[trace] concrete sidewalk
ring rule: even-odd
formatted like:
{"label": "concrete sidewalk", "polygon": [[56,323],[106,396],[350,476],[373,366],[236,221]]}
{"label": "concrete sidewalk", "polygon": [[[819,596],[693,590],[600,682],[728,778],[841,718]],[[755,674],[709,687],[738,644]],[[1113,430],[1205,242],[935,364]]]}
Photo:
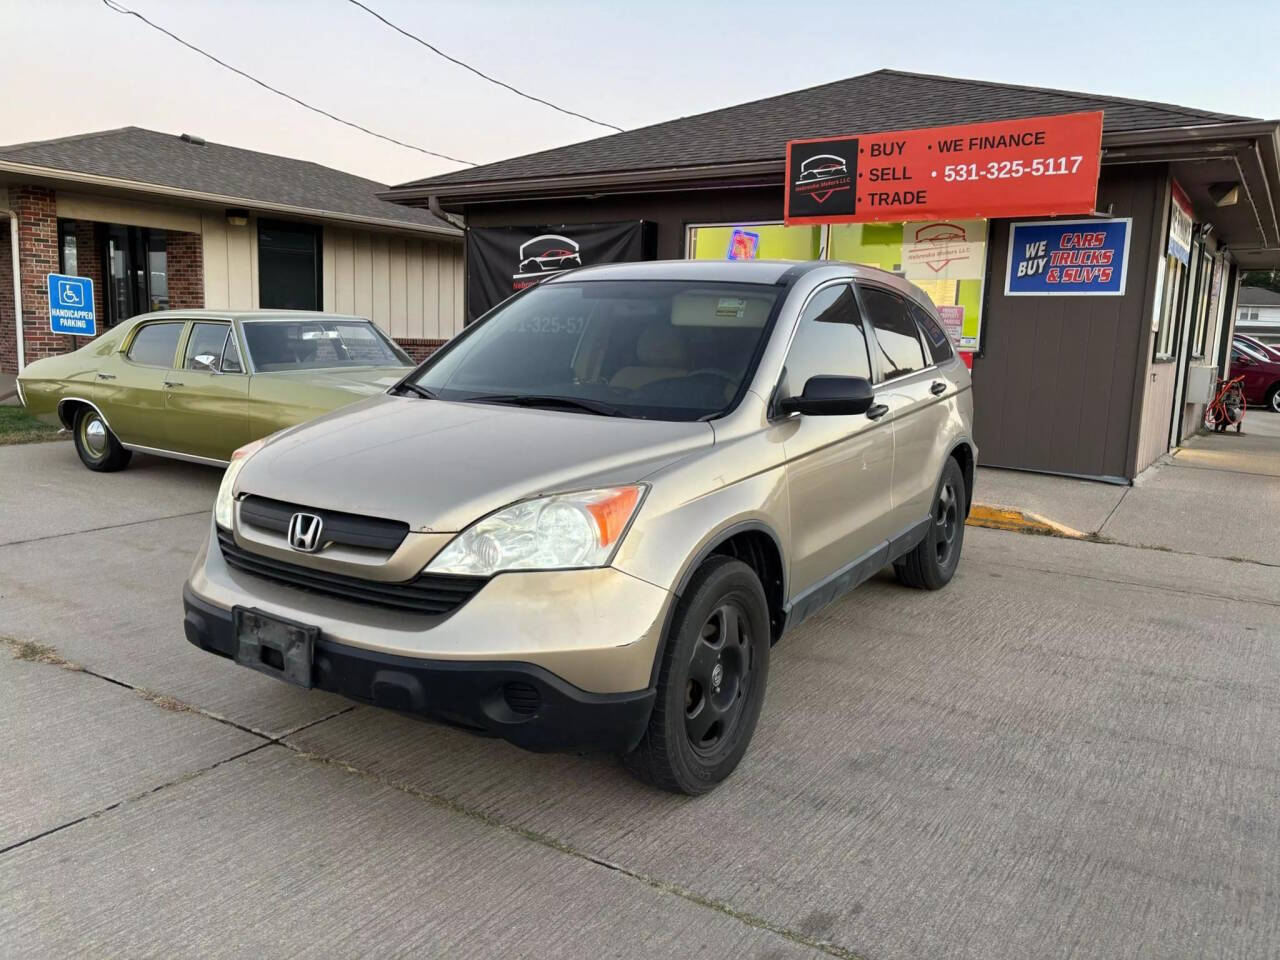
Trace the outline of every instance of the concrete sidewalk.
{"label": "concrete sidewalk", "polygon": [[1131,487],[993,468],[979,468],[975,484],[975,504],[991,509],[1008,508],[1058,524],[1082,536],[1129,545],[1280,566],[1280,470],[1280,417],[1259,410],[1247,416],[1244,432],[1196,436],[1138,477]]}

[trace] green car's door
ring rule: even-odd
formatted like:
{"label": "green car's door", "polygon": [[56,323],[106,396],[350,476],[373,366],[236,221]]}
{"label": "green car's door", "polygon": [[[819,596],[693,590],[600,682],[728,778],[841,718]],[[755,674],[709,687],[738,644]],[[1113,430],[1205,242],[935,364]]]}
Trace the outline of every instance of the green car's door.
{"label": "green car's door", "polygon": [[224,461],[230,459],[231,452],[249,440],[248,402],[250,377],[244,372],[237,338],[230,322],[192,321],[183,346],[181,364],[169,373],[165,395],[165,449],[184,454]]}
{"label": "green car's door", "polygon": [[122,352],[113,354],[100,367],[95,388],[95,400],[116,436],[126,445],[166,448],[165,384],[173,370],[176,353],[187,322],[180,319],[141,323],[132,331]]}

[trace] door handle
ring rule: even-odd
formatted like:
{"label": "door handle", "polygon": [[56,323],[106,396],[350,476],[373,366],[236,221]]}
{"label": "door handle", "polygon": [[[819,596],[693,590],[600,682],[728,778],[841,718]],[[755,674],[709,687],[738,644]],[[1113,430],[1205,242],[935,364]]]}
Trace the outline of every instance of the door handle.
{"label": "door handle", "polygon": [[98,379],[105,380],[112,380],[116,379],[116,375],[111,374],[107,373],[99,372],[96,375]]}
{"label": "door handle", "polygon": [[930,391],[933,395],[938,396],[942,394],[946,391],[947,387],[946,383],[942,381],[936,381],[930,386]]}
{"label": "door handle", "polygon": [[881,418],[889,412],[889,406],[882,404],[875,404],[866,411],[866,415],[869,419],[876,420]]}
{"label": "door handle", "polygon": [[166,380],[162,383],[166,388],[183,387],[184,383]]}

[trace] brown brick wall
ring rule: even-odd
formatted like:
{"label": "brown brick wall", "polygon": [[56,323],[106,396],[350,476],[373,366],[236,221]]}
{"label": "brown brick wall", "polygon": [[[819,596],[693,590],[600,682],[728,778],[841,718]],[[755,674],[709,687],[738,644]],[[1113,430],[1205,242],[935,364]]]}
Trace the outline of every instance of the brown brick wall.
{"label": "brown brick wall", "polygon": [[55,192],[44,187],[23,186],[10,189],[10,206],[19,218],[19,245],[25,360],[29,363],[46,356],[59,354],[73,348],[75,338],[51,333],[49,329],[49,310],[46,275],[57,271],[59,264]]}
{"label": "brown brick wall", "polygon": [[448,341],[435,339],[396,338],[396,343],[411,356],[415,363],[420,363],[428,357]]}
{"label": "brown brick wall", "polygon": [[[13,276],[10,239],[11,233],[10,220],[4,216],[0,221],[0,372],[12,374],[17,374],[16,336],[13,291]],[[8,202],[7,192],[0,190],[0,201]]]}
{"label": "brown brick wall", "polygon": [[195,309],[204,307],[203,290],[202,240],[199,234],[174,231],[166,231],[166,263],[170,309]]}

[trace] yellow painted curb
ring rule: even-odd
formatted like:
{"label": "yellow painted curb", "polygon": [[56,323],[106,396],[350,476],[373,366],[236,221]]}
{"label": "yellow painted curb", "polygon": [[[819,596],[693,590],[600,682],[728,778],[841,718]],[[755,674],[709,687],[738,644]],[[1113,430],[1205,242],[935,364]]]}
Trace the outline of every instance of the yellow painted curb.
{"label": "yellow painted curb", "polygon": [[1088,535],[1084,533],[1036,514],[1023,511],[1014,508],[974,503],[971,508],[969,516],[966,521],[967,525],[1001,530],[1077,539],[1086,539]]}

